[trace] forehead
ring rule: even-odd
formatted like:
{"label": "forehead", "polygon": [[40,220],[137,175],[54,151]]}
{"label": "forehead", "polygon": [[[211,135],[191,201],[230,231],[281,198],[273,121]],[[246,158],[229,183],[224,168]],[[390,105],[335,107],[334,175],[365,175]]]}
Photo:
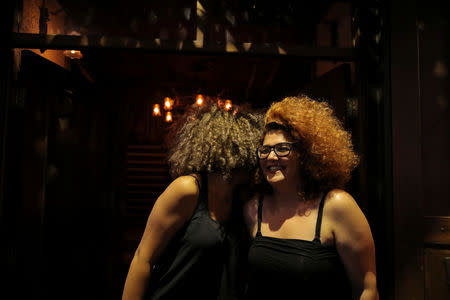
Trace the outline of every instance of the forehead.
{"label": "forehead", "polygon": [[269,130],[265,135],[263,141],[263,145],[273,145],[278,143],[287,142],[293,142],[292,140],[286,132],[282,130]]}

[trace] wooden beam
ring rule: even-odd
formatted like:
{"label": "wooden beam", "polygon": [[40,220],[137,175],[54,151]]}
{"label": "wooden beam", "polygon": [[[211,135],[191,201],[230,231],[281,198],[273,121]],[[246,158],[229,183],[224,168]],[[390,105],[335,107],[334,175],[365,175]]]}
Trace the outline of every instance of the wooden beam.
{"label": "wooden beam", "polygon": [[231,47],[209,43],[204,43],[200,46],[194,41],[147,39],[137,39],[124,36],[120,37],[115,36],[93,35],[71,36],[73,35],[50,35],[42,36],[38,34],[24,33],[12,33],[12,48],[58,49],[80,49],[97,48],[128,49],[141,50],[157,52],[187,54],[210,55],[238,55],[261,56],[285,56],[302,57],[310,59],[318,59],[340,61],[356,61],[358,57],[355,49],[351,48],[315,47],[309,47],[297,45],[287,45],[275,43],[254,44],[248,47],[247,43],[235,43]]}

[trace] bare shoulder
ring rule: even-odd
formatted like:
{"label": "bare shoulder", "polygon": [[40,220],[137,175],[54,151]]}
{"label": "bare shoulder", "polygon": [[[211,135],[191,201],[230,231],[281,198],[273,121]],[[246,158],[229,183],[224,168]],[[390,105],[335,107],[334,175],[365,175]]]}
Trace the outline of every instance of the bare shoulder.
{"label": "bare shoulder", "polygon": [[255,217],[256,213],[257,215],[258,200],[260,196],[258,193],[256,193],[252,195],[245,204],[244,209],[244,214],[247,216]]}
{"label": "bare shoulder", "polygon": [[197,184],[196,179],[192,176],[180,176],[172,181],[158,199],[157,202],[164,202],[167,206],[177,205],[181,205],[189,207],[193,206],[196,202],[199,194],[199,188]]}
{"label": "bare shoulder", "polygon": [[244,207],[244,216],[247,224],[250,230],[253,227],[256,222],[257,218],[258,202],[260,195],[259,193],[254,193],[248,200],[245,204]]}
{"label": "bare shoulder", "polygon": [[199,188],[197,184],[196,180],[193,176],[187,175],[185,176],[181,176],[172,181],[168,188],[174,189],[178,191],[180,193],[187,196],[194,196],[198,195],[199,191]]}
{"label": "bare shoulder", "polygon": [[348,193],[342,190],[336,189],[328,193],[325,203],[325,208],[324,212],[331,222],[336,238],[342,242],[348,240],[360,240],[361,238],[365,239],[371,237],[370,227],[364,214],[353,197]]}
{"label": "bare shoulder", "polygon": [[198,196],[199,192],[199,188],[195,179],[193,176],[181,176],[173,180],[166,189],[166,190],[177,194],[181,197],[187,197]]}
{"label": "bare shoulder", "polygon": [[354,198],[347,192],[343,190],[339,189],[332,189],[327,195],[325,201],[326,209],[330,215],[338,218],[346,215],[351,214],[356,210],[360,211],[360,209]]}

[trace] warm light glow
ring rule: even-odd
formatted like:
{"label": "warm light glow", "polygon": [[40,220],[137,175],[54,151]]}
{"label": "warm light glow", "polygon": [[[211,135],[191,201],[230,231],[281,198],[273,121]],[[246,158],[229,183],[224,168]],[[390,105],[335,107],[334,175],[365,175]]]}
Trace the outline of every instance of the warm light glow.
{"label": "warm light glow", "polygon": [[198,106],[202,106],[204,101],[204,99],[203,95],[199,94],[196,96],[196,103]]}
{"label": "warm light glow", "polygon": [[228,99],[226,100],[225,101],[224,109],[227,111],[229,111],[232,107],[232,101]]}
{"label": "warm light glow", "polygon": [[225,105],[224,104],[223,100],[219,97],[217,97],[217,105],[220,109],[221,108]]}
{"label": "warm light glow", "polygon": [[71,59],[81,59],[83,56],[81,52],[82,51],[76,50],[65,50],[63,53],[63,54]]}
{"label": "warm light glow", "polygon": [[153,109],[153,116],[161,116],[161,113],[159,104],[154,104]]}
{"label": "warm light glow", "polygon": [[167,110],[171,110],[173,107],[174,100],[168,97],[165,97],[164,100],[164,109]]}
{"label": "warm light glow", "polygon": [[167,122],[171,122],[173,121],[172,117],[172,113],[169,111],[167,111],[166,114],[165,121]]}

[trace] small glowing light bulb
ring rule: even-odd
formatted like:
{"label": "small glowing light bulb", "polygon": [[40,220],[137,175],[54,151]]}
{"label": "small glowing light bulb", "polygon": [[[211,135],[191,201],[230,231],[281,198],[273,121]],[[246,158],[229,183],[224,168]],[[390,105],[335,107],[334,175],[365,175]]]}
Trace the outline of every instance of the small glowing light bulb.
{"label": "small glowing light bulb", "polygon": [[203,95],[199,94],[196,96],[196,103],[198,106],[202,106],[204,101]]}
{"label": "small glowing light bulb", "polygon": [[167,113],[166,111],[166,115],[165,120],[167,122],[171,122],[173,121],[172,114],[169,110]]}
{"label": "small glowing light bulb", "polygon": [[172,109],[173,101],[171,98],[167,97],[165,97],[164,102],[164,109],[166,110],[170,110]]}
{"label": "small glowing light bulb", "polygon": [[226,111],[228,111],[232,108],[232,104],[231,100],[225,100],[225,104],[224,107]]}
{"label": "small glowing light bulb", "polygon": [[153,116],[161,116],[161,113],[159,104],[154,104],[153,109]]}

